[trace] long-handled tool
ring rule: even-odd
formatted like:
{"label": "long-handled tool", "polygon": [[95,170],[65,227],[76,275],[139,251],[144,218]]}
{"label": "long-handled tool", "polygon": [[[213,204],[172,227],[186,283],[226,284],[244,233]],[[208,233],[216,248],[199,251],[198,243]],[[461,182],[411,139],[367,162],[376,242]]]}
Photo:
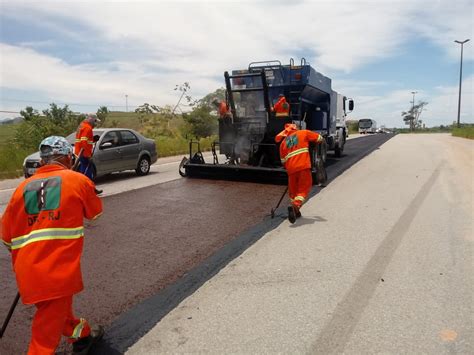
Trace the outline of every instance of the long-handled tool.
{"label": "long-handled tool", "polygon": [[20,295],[18,291],[15,298],[10,308],[6,318],[3,323],[2,327],[0,331],[0,338],[2,338],[5,331],[12,316],[13,312],[15,309],[17,305],[20,298]]}
{"label": "long-handled tool", "polygon": [[73,166],[72,165],[71,170],[75,171],[79,171],[78,170],[80,163],[80,159],[82,156],[84,148],[81,148],[79,153],[78,156],[77,156]]}
{"label": "long-handled tool", "polygon": [[[96,135],[93,136],[94,145],[92,149],[91,156],[89,159],[88,165],[87,166],[83,174],[87,176],[87,173],[92,163],[92,157],[95,151],[96,145],[96,144],[100,138],[100,136]],[[81,153],[82,151],[84,149],[81,149]]]}
{"label": "long-handled tool", "polygon": [[286,187],[276,207],[271,209],[271,217],[273,220],[275,213],[275,212],[278,208],[280,206],[281,202],[286,194],[287,194],[288,188],[289,187]]}

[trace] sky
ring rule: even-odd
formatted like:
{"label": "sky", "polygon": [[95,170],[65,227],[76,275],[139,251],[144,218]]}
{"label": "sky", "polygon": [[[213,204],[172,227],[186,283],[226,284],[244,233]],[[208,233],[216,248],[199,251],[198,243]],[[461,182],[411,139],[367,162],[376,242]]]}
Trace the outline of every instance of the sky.
{"label": "sky", "polygon": [[188,82],[191,88],[190,95],[196,100],[224,85],[223,71],[247,68],[250,62],[278,60],[287,65],[292,57],[298,64],[303,56],[317,71],[332,79],[332,89],[355,100],[355,110],[348,115],[350,119],[370,118],[387,127],[405,127],[400,112],[410,109],[415,91],[415,102],[424,101],[429,102],[420,118],[429,127],[450,124],[457,119],[461,47],[454,40],[472,39],[463,46],[461,122],[474,123],[473,107],[474,51],[474,3],[469,0],[439,0],[245,1],[42,1],[0,0],[0,112],[0,119],[16,117],[27,105],[43,111],[52,102],[62,105],[67,104],[76,112],[95,112],[100,105],[115,111],[131,111],[145,102],[161,106],[177,104],[180,92],[174,90],[177,85]]}

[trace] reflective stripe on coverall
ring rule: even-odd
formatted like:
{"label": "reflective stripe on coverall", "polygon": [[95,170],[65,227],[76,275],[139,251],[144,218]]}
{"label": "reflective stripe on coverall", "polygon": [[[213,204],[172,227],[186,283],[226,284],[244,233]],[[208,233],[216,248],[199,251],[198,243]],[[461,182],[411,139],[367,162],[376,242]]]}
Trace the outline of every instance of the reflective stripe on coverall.
{"label": "reflective stripe on coverall", "polygon": [[92,150],[94,142],[93,135],[93,127],[89,121],[86,120],[82,121],[77,130],[76,135],[74,149],[75,154],[78,155],[83,148],[82,156],[86,158],[91,158],[92,154]]}
{"label": "reflective stripe on coverall", "polygon": [[57,347],[61,339],[61,335],[67,337],[67,342],[72,343],[81,338],[87,337],[90,333],[91,329],[87,321],[82,318],[76,318],[73,313],[72,307],[73,299],[72,295],[46,301],[39,302],[35,304],[37,310],[34,316],[32,324],[32,337],[29,348],[28,355],[35,355],[54,354]]}

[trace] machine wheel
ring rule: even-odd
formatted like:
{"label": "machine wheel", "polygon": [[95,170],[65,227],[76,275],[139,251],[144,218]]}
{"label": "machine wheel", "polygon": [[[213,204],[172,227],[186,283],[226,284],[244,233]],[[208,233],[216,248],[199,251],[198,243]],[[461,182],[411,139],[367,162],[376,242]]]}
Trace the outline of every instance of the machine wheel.
{"label": "machine wheel", "polygon": [[320,159],[316,168],[317,184],[322,187],[326,186],[327,178],[327,173],[325,168],[324,165]]}
{"label": "machine wheel", "polygon": [[179,166],[179,172],[180,176],[185,177],[187,176],[186,171],[183,166],[189,162],[189,159],[187,157],[183,157],[183,158]]}
{"label": "machine wheel", "polygon": [[327,144],[328,143],[324,142],[320,144],[318,148],[318,153],[319,159],[321,159],[324,165],[326,163],[327,157]]}
{"label": "machine wheel", "polygon": [[135,170],[137,175],[142,176],[146,175],[149,173],[150,169],[150,161],[148,157],[146,156],[142,156],[139,161]]}
{"label": "machine wheel", "polygon": [[325,164],[322,158],[324,157],[320,154],[323,152],[327,152],[325,143],[322,144],[317,147],[317,150],[312,150],[311,159],[313,164],[312,164],[315,170],[315,184],[319,186],[325,186],[327,179],[327,175],[326,170],[324,166]]}
{"label": "machine wheel", "polygon": [[341,157],[344,149],[344,147],[346,140],[346,131],[342,128],[340,128],[338,132],[338,136],[339,136],[338,142],[336,142],[334,151],[337,158]]}
{"label": "machine wheel", "polygon": [[[340,156],[341,158],[344,149],[344,145],[343,144],[341,148],[340,149],[339,145],[336,145],[335,148],[335,156],[339,158]],[[345,139],[344,140],[345,142]]]}

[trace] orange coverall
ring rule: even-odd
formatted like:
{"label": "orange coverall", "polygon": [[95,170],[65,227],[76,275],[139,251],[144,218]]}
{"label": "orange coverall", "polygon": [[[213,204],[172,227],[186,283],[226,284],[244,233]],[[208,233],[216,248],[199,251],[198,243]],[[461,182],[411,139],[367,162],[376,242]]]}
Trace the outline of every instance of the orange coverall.
{"label": "orange coverall", "polygon": [[94,185],[86,176],[58,165],[51,164],[40,167],[34,176],[23,181],[15,191],[2,217],[1,223],[2,241],[11,252],[13,268],[23,304],[35,304],[37,309],[32,324],[32,336],[28,354],[53,354],[59,343],[62,335],[67,336],[70,343],[89,335],[90,328],[86,320],[75,318],[72,308],[73,295],[83,290],[83,286],[80,262],[83,246],[84,227],[83,218],[96,219],[102,212],[102,203],[94,191]]}
{"label": "orange coverall", "polygon": [[228,117],[230,117],[231,113],[227,104],[225,101],[221,101],[219,104],[219,115],[221,119]]}
{"label": "orange coverall", "polygon": [[311,164],[309,150],[309,142],[321,143],[323,139],[318,133],[307,130],[298,130],[295,124],[286,124],[285,129],[274,138],[277,143],[281,142],[280,147],[280,155],[281,161],[288,173],[288,187],[289,195],[292,205],[298,211],[307,198],[312,186]]}
{"label": "orange coverall", "polygon": [[83,148],[83,152],[82,156],[85,158],[91,158],[92,154],[94,142],[93,133],[93,126],[86,120],[82,121],[77,130],[74,148],[74,154],[79,155],[81,148]]}
{"label": "orange coverall", "polygon": [[290,107],[286,100],[286,99],[283,95],[282,98],[281,96],[275,105],[274,104],[273,110],[276,114],[276,117],[285,117],[289,116],[289,113]]}

